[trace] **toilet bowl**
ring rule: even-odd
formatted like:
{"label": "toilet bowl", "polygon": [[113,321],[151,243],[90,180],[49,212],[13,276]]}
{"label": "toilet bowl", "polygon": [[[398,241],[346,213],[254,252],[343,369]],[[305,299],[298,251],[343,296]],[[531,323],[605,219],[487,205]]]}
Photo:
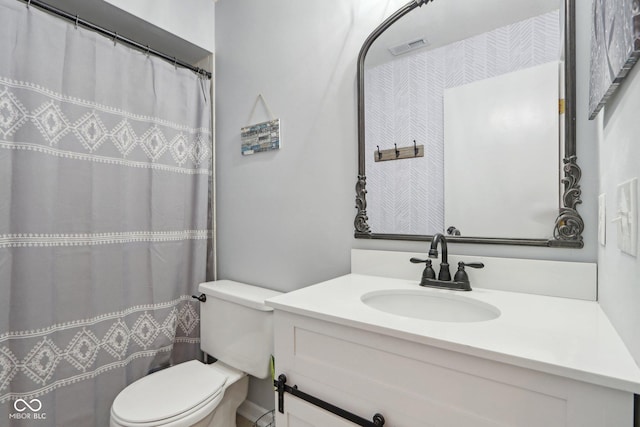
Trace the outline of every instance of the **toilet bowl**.
{"label": "toilet bowl", "polygon": [[236,411],[247,395],[249,374],[263,379],[269,375],[269,362],[273,349],[272,309],[264,304],[265,299],[278,295],[278,292],[226,280],[201,284],[199,290],[207,296],[206,302],[201,303],[201,349],[219,360],[214,364],[205,364],[196,360],[185,362],[148,375],[131,384],[118,394],[111,407],[110,427],[235,427]]}
{"label": "toilet bowl", "polygon": [[112,405],[110,427],[149,427],[153,426],[172,427],[182,427],[235,426],[235,417],[238,406],[245,400],[248,388],[248,376],[242,372],[234,369],[219,362],[209,365],[193,360],[149,375],[135,382],[126,388],[117,396]]}

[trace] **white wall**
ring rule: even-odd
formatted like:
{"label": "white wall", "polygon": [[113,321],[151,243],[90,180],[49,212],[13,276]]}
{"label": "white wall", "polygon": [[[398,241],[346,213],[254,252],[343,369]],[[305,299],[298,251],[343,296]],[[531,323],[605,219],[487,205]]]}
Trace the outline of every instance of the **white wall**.
{"label": "white wall", "polygon": [[616,216],[616,186],[620,183],[635,177],[640,178],[640,123],[637,118],[640,107],[640,66],[636,65],[613,97],[596,119],[601,128],[599,132],[599,148],[600,164],[599,191],[606,195],[607,207],[606,246],[599,246],[598,255],[599,302],[630,350],[636,361],[640,365],[640,272],[640,259],[621,252],[617,246],[616,225],[610,221]]}
{"label": "white wall", "polygon": [[215,11],[214,0],[189,0],[188,2],[172,0],[103,0],[113,5],[156,26],[180,37],[186,41],[202,48],[210,52],[214,51],[215,44],[214,16]]}
{"label": "white wall", "polygon": [[114,31],[141,44],[188,63],[194,64],[208,57],[214,50],[215,45],[214,34],[214,0],[189,0],[189,5],[185,7],[185,2],[177,0],[46,0],[49,4],[88,21],[101,26],[110,31]]}

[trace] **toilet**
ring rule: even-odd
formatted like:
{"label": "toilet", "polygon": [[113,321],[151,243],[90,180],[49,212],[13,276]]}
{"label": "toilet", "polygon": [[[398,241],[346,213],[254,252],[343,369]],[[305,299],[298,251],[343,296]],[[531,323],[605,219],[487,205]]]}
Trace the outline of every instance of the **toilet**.
{"label": "toilet", "polygon": [[148,375],[131,384],[118,394],[111,406],[110,427],[236,427],[236,410],[247,396],[249,375],[263,379],[270,375],[270,358],[273,351],[273,328],[272,309],[264,304],[265,300],[281,293],[228,280],[201,283],[198,290],[206,296],[206,301],[201,303],[201,350],[217,359],[214,364],[205,364],[196,360],[188,361]]}

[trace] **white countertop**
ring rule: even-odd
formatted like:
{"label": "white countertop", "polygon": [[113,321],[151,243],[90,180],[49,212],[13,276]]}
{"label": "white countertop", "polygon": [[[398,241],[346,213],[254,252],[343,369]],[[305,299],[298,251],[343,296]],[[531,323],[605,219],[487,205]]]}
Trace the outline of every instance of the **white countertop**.
{"label": "white countertop", "polygon": [[[476,288],[472,292],[451,291],[420,287],[415,281],[354,274],[350,274],[269,299],[266,304],[277,309],[458,352],[625,391],[640,394],[640,370],[597,302]],[[496,306],[502,313],[497,319],[479,322],[462,323],[422,320],[389,314],[365,305],[360,298],[368,292],[388,289],[411,290],[419,289],[425,292],[448,293],[475,299]]]}

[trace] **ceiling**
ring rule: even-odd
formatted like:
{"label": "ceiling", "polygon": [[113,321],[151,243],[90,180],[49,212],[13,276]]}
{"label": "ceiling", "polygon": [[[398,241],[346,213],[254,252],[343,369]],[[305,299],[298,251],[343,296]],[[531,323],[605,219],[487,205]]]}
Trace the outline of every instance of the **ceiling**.
{"label": "ceiling", "polygon": [[170,56],[174,56],[183,61],[194,64],[211,54],[203,48],[187,41],[143,19],[115,6],[108,1],[98,0],[43,0],[48,4],[104,28],[109,31],[116,32],[120,35],[131,39],[143,45],[148,45],[152,48]]}

